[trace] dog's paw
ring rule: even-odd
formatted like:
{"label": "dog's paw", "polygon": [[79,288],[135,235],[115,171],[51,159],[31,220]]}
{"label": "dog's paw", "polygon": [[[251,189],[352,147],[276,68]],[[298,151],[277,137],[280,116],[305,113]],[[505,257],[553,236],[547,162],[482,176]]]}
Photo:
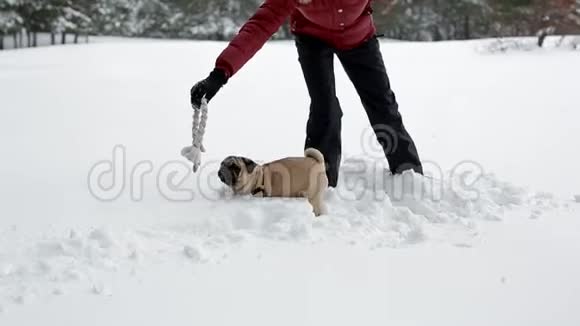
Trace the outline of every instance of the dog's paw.
{"label": "dog's paw", "polygon": [[315,216],[316,217],[320,217],[326,215],[328,215],[328,211],[325,206],[322,206],[318,207],[313,207],[313,212]]}

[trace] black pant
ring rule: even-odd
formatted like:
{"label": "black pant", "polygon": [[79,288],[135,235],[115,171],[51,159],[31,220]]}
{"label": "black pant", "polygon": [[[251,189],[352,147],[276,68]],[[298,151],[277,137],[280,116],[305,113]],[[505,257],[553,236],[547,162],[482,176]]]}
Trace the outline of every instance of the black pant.
{"label": "black pant", "polygon": [[315,38],[297,34],[296,41],[300,62],[311,100],[309,119],[307,125],[305,148],[313,147],[323,152],[327,165],[327,174],[330,186],[335,187],[337,183],[341,157],[341,125],[342,111],[335,90],[335,82],[333,60],[336,54],[359,95],[372,127],[388,161],[391,173],[399,173],[410,169],[422,174],[422,166],[414,142],[404,127],[395,96],[391,88],[379,47],[379,41],[374,37],[360,46],[350,50],[338,50]]}

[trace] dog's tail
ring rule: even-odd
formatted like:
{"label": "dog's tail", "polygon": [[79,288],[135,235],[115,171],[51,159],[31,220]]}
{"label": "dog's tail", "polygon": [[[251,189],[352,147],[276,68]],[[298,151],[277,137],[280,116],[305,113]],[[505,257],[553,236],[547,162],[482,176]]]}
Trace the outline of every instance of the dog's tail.
{"label": "dog's tail", "polygon": [[313,158],[315,160],[319,163],[324,164],[325,161],[324,158],[323,154],[318,150],[314,148],[307,148],[304,153],[305,157]]}

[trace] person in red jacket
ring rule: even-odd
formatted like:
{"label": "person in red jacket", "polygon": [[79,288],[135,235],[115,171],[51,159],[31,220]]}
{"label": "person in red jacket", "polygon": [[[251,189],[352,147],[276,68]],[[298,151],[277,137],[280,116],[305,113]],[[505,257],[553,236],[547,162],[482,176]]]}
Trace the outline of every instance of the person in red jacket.
{"label": "person in red jacket", "polygon": [[335,91],[334,54],[338,58],[360,97],[370,122],[384,151],[392,173],[400,173],[408,169],[423,174],[421,162],[414,142],[404,127],[395,96],[391,88],[379,46],[373,21],[370,0],[265,0],[258,10],[243,26],[238,33],[216,60],[215,68],[207,78],[195,84],[191,90],[191,100],[193,105],[199,106],[203,97],[210,101],[227,81],[243,67],[290,16],[291,31],[295,37],[299,60],[311,100],[309,119],[307,123],[305,147],[312,147],[321,151],[325,157],[329,186],[337,187],[341,155],[341,125],[342,111]]}

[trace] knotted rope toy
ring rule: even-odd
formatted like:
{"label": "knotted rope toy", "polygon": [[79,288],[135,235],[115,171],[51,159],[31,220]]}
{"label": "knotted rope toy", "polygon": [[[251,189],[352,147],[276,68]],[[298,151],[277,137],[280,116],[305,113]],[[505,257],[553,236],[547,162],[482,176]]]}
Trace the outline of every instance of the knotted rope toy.
{"label": "knotted rope toy", "polygon": [[[201,153],[206,151],[202,143],[208,116],[207,100],[204,96],[201,101],[200,107],[195,106],[197,105],[192,105],[194,111],[193,115],[192,136],[192,145],[184,147],[181,151],[181,155],[183,156],[193,163],[193,170],[195,174],[198,170],[201,165]],[[201,118],[199,117],[201,112]]]}

